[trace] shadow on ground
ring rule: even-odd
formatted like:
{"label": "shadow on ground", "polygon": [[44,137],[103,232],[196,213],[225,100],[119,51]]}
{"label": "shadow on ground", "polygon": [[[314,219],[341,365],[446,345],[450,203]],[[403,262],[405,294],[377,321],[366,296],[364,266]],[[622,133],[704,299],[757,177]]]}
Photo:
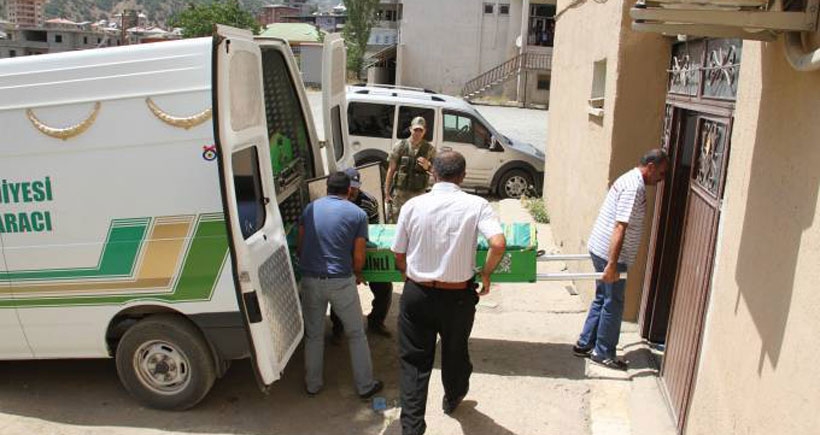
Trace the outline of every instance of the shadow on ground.
{"label": "shadow on ground", "polygon": [[[195,433],[278,434],[379,434],[387,425],[389,434],[398,423],[386,421],[384,415],[372,411],[370,403],[359,399],[355,394],[346,345],[327,344],[325,358],[326,386],[320,394],[312,398],[303,393],[303,358],[300,346],[280,380],[274,384],[267,395],[260,393],[249,360],[236,361],[223,378],[218,380],[209,394],[197,407],[185,412],[165,412],[142,407],[131,398],[119,384],[113,360],[0,361],[0,370],[4,375],[0,383],[0,401],[2,413],[78,427],[76,432],[83,433],[83,427],[103,427],[142,428]],[[475,373],[511,376],[582,379],[584,375],[584,360],[572,356],[570,344],[540,343],[486,339],[471,339],[471,352]],[[396,339],[370,336],[375,375],[386,382],[382,395],[390,406],[397,406],[399,369]],[[512,433],[499,426],[495,427],[492,418],[480,413],[467,401],[457,417],[465,433]],[[393,330],[398,306],[394,306],[388,324]]]}

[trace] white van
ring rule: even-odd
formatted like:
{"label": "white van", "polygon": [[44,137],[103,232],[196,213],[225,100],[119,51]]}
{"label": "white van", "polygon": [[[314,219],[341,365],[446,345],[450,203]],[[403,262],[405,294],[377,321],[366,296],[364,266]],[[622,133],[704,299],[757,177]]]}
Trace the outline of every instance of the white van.
{"label": "white van", "polygon": [[[0,343],[0,359],[85,358],[114,357],[124,387],[144,404],[163,409],[186,409],[201,400],[233,359],[251,356],[263,389],[277,380],[303,336],[303,321],[286,238],[308,199],[306,180],[324,174],[312,118],[302,83],[287,42],[275,39],[254,41],[250,33],[220,26],[216,37],[0,60]],[[344,77],[344,64],[329,66]],[[335,100],[344,101],[343,85]]]}
{"label": "white van", "polygon": [[545,157],[543,152],[530,144],[514,140],[497,132],[471,105],[462,99],[437,93],[427,90],[389,86],[348,86],[347,91],[347,117],[350,146],[357,166],[368,163],[386,161],[393,146],[397,141],[409,137],[409,122],[416,116],[423,116],[427,123],[426,139],[440,151],[455,150],[463,154],[467,162],[467,172],[463,187],[496,193],[503,198],[521,196],[532,185],[539,192],[543,183]]}

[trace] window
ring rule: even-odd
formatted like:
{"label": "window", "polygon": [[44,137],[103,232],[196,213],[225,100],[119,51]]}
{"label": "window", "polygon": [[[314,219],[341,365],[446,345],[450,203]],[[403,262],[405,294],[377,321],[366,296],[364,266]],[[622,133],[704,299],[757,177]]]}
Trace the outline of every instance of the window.
{"label": "window", "polygon": [[266,219],[266,211],[265,206],[267,199],[264,195],[258,157],[257,147],[253,146],[234,153],[232,157],[232,166],[235,192],[240,228],[244,239],[247,239],[261,229]]}
{"label": "window", "polygon": [[492,3],[484,3],[484,14],[493,14],[494,12],[494,4]]}
{"label": "window", "polygon": [[[97,38],[97,44],[100,44],[101,42],[101,38]],[[118,44],[119,46],[119,43]]]}
{"label": "window", "polygon": [[344,147],[343,138],[340,115],[340,109],[339,105],[331,107],[331,126],[333,139],[334,155],[336,161],[340,161],[342,159],[344,152]]}
{"label": "window", "polygon": [[556,5],[530,5],[529,30],[527,40],[528,45],[543,46],[552,47],[554,41],[555,25],[554,16],[556,12]]}
{"label": "window", "polygon": [[605,88],[606,82],[606,65],[607,61],[604,59],[593,63],[593,80],[591,88],[588,111],[590,115],[602,117],[604,113]]}
{"label": "window", "polygon": [[16,57],[17,53],[16,55],[16,50],[10,50],[9,53],[9,57],[11,58]]}
{"label": "window", "polygon": [[491,144],[491,135],[488,129],[479,121],[472,116],[459,112],[443,111],[443,141],[455,142],[472,144],[480,148],[489,148]]}
{"label": "window", "polygon": [[350,135],[363,136],[381,138],[392,138],[395,107],[391,105],[352,102],[348,104],[348,122]]}
{"label": "window", "polygon": [[432,141],[434,128],[435,115],[435,111],[430,109],[406,106],[401,106],[399,110],[399,116],[397,132],[397,138],[404,139],[410,137],[411,133],[409,129],[412,119],[418,116],[422,116],[426,122],[425,140]]}
{"label": "window", "polygon": [[54,42],[57,43],[62,43],[63,40],[62,35],[58,34],[56,34],[54,38]]}
{"label": "window", "polygon": [[502,15],[509,15],[510,4],[500,4],[499,7],[499,14]]}
{"label": "window", "polygon": [[537,89],[540,90],[549,90],[550,88],[550,76],[546,75],[538,75],[537,80]]}

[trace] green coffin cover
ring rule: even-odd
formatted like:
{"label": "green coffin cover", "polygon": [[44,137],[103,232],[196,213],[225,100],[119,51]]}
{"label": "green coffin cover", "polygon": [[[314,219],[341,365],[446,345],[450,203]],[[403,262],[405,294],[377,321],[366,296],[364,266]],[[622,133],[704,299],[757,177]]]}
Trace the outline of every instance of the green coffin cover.
{"label": "green coffin cover", "polygon": [[[536,282],[536,263],[537,241],[535,226],[529,223],[510,223],[501,225],[506,239],[506,251],[493,276],[493,282]],[[395,257],[390,249],[395,237],[395,225],[369,225],[369,240],[367,245],[366,260],[364,271],[364,276],[367,281],[382,282],[401,282],[401,274],[395,269]],[[479,236],[476,257],[476,264],[478,268],[482,267],[485,261],[488,248],[487,240],[483,236]],[[294,227],[288,233],[288,240],[292,255],[295,256],[296,236],[298,230]],[[298,259],[292,257],[294,268],[298,263]]]}
{"label": "green coffin cover", "polygon": [[[510,223],[502,225],[506,239],[506,252],[492,277],[495,282],[536,282],[536,264],[537,240],[535,226],[529,223]],[[395,268],[394,254],[390,251],[395,235],[395,225],[370,225],[364,276],[368,281],[383,282],[401,282],[401,275]],[[478,268],[484,265],[488,248],[487,240],[483,236],[479,236],[476,257],[476,264]]]}

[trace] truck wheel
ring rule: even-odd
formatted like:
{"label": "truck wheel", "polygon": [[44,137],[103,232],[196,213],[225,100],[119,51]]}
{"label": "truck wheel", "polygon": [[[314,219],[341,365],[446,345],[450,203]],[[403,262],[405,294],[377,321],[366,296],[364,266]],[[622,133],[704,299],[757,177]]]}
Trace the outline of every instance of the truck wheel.
{"label": "truck wheel", "polygon": [[518,198],[527,192],[530,186],[534,185],[534,180],[531,174],[526,171],[519,169],[512,169],[503,174],[499,181],[498,188],[498,193],[501,198]]}
{"label": "truck wheel", "polygon": [[119,342],[115,356],[118,375],[126,390],[139,401],[149,407],[167,410],[185,410],[197,404],[208,392],[216,379],[216,370],[209,346],[198,329],[183,318],[171,315],[155,315],[143,319],[127,330]]}

